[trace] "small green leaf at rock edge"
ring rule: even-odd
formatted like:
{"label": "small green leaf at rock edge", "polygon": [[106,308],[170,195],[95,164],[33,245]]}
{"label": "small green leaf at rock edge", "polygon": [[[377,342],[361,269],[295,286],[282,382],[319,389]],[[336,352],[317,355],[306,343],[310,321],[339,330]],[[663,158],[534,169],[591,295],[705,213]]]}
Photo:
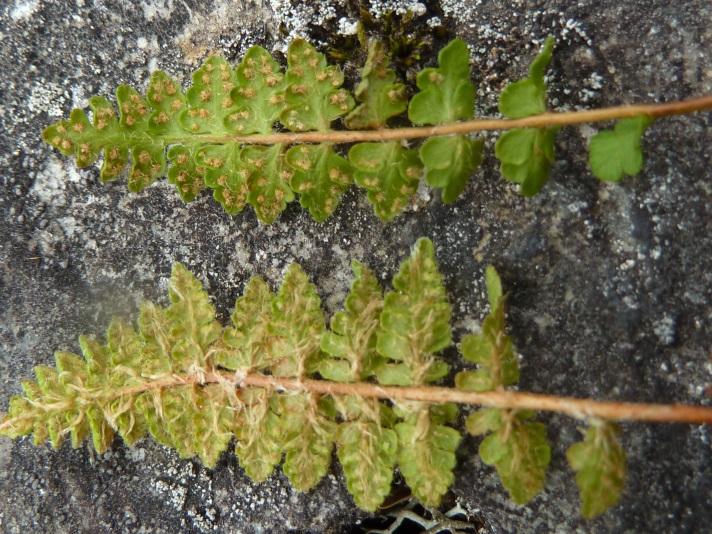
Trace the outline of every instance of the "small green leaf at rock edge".
{"label": "small green leaf at rock edge", "polygon": [[[377,350],[384,357],[407,367],[411,384],[419,384],[427,381],[429,369],[438,361],[433,355],[451,344],[451,331],[449,322],[451,313],[441,275],[438,270],[434,254],[434,246],[430,240],[422,238],[416,242],[410,258],[402,263],[398,272],[393,279],[393,290],[386,294],[377,335]],[[382,384],[382,376],[377,369],[376,374]],[[442,361],[440,367],[447,365]]]}
{"label": "small green leaf at rock edge", "polygon": [[514,416],[511,422],[505,423],[493,433],[488,435],[480,444],[479,453],[481,458],[484,463],[495,467],[502,482],[516,504],[526,504],[544,488],[546,470],[550,461],[551,451],[548,441],[545,424],[533,422],[526,422],[519,416]]}
{"label": "small green leaf at rock edge", "polygon": [[511,83],[501,93],[499,101],[499,109],[502,114],[511,119],[516,119],[543,113],[547,110],[545,72],[551,60],[554,44],[554,38],[550,35],[545,41],[540,53],[536,56],[529,68],[529,76],[522,80]]}
{"label": "small green leaf at rock edge", "polygon": [[352,170],[347,160],[334,152],[332,145],[324,143],[319,145],[297,145],[290,148],[287,152],[285,158],[292,172],[290,183],[293,190],[298,193],[300,203],[311,215],[317,222],[322,222],[332,214],[338,205],[344,192],[352,182]]}
{"label": "small green leaf at rock edge", "polygon": [[576,481],[580,495],[582,516],[586,518],[593,518],[603,513],[618,502],[625,484],[627,470],[625,453],[618,439],[618,428],[612,423],[596,422],[586,430],[584,441],[573,444],[567,451],[567,458],[571,467],[576,473]]}
{"label": "small green leaf at rock edge", "polygon": [[353,260],[352,265],[354,276],[350,291],[345,300],[343,311],[336,312],[331,319],[331,330],[326,332],[322,336],[320,344],[322,351],[332,356],[320,361],[319,372],[324,378],[341,382],[359,381],[371,375],[378,357],[376,350],[376,332],[379,316],[383,306],[382,290],[378,281],[373,272],[360,262]]}
{"label": "small green leaf at rock edge", "polygon": [[400,142],[389,142],[385,143],[359,143],[350,148],[348,156],[349,160],[354,169],[354,179],[357,185],[367,190],[367,197],[380,219],[384,221],[390,221],[398,215],[407,207],[409,200],[415,193],[422,171],[422,167],[416,150],[403,147]]}
{"label": "small green leaf at rock edge", "polygon": [[525,128],[510,130],[502,134],[497,141],[495,147],[495,154],[500,163],[500,170],[503,176],[510,181],[520,185],[520,193],[525,196],[532,196],[539,192],[548,180],[550,168],[555,160],[554,143],[558,128]]}
{"label": "small green leaf at rock edge", "polygon": [[426,68],[417,75],[417,85],[420,90],[410,101],[408,111],[409,119],[415,124],[439,124],[472,118],[474,114],[475,89],[470,80],[469,51],[465,42],[460,39],[454,39],[438,53],[439,68]]}
{"label": "small green leaf at rock edge", "polygon": [[485,279],[490,310],[494,311],[498,308],[503,297],[503,293],[501,280],[495,268],[491,265],[488,265],[485,271]]}
{"label": "small green leaf at rock edge", "polygon": [[442,188],[441,198],[444,203],[453,203],[464,189],[469,179],[482,162],[483,139],[471,139],[465,136],[443,136],[429,138],[421,146],[419,151],[420,157],[425,167],[425,177],[428,184],[435,188]]}
{"label": "small green leaf at rock edge", "polygon": [[286,109],[282,112],[280,120],[290,131],[328,130],[332,121],[345,114],[353,108],[354,102],[353,97],[345,90],[340,88],[344,80],[343,72],[336,66],[328,66],[324,54],[318,53],[313,46],[303,39],[295,39],[289,46],[287,54],[288,67],[286,75],[287,88],[285,93],[286,101]]}
{"label": "small green leaf at rock edge", "polygon": [[405,86],[401,83],[394,83],[396,79],[394,71],[388,67],[388,57],[385,45],[379,41],[370,41],[368,48],[368,54],[366,62],[361,72],[361,80],[355,90],[355,95],[359,105],[346,116],[344,121],[347,128],[352,129],[371,129],[384,127],[389,118],[398,115],[407,109],[408,99]]}
{"label": "small green leaf at rock edge", "polygon": [[643,164],[643,155],[640,143],[642,137],[646,129],[653,121],[649,116],[641,115],[636,117],[624,119],[617,122],[613,130],[600,131],[591,139],[589,147],[589,164],[594,175],[601,180],[615,182],[619,181],[624,175],[634,175],[640,172]]}

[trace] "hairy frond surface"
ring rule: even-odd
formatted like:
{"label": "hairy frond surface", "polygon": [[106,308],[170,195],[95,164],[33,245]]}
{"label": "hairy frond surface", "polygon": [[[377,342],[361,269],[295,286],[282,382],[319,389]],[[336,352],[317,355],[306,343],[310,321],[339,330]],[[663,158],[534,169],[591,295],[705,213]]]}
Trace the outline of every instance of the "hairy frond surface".
{"label": "hairy frond surface", "polygon": [[[180,264],[174,265],[168,291],[169,306],[143,303],[135,326],[118,319],[111,321],[103,341],[80,336],[81,355],[57,351],[54,366],[37,365],[34,380],[22,382],[23,393],[12,398],[0,426],[0,434],[15,438],[31,434],[36,445],[48,441],[57,449],[67,438],[75,448],[89,439],[98,453],[104,452],[117,434],[130,446],[148,435],[185,458],[197,457],[210,468],[232,444],[240,466],[256,483],[266,480],[279,465],[297,491],[309,491],[329,472],[334,449],[342,467],[348,489],[359,507],[374,512],[389,494],[396,466],[419,501],[436,508],[454,481],[461,434],[455,427],[459,417],[458,406],[448,401],[378,400],[357,387],[411,386],[417,389],[447,377],[449,368],[441,353],[452,345],[451,310],[431,240],[419,239],[392,279],[392,288],[385,293],[370,268],[355,260],[352,265],[354,279],[343,309],[332,316],[328,329],[316,289],[300,266],[289,265],[276,292],[260,277],[251,278],[236,302],[229,326],[222,327],[215,318],[215,309],[198,279]],[[494,467],[515,503],[525,504],[542,490],[551,454],[545,425],[533,420],[533,411],[485,408],[468,415],[465,427],[471,435],[485,436],[478,448],[482,461]],[[478,369],[461,371],[455,378],[456,388],[473,391],[495,391],[519,382],[519,369],[515,348],[505,329],[505,300],[501,280],[492,266],[485,275],[490,307],[479,333],[465,336],[459,344],[461,355]],[[593,517],[617,502],[625,479],[625,457],[611,426],[594,420],[583,441],[567,451],[581,494],[583,516]],[[325,390],[309,384],[326,384]]]}

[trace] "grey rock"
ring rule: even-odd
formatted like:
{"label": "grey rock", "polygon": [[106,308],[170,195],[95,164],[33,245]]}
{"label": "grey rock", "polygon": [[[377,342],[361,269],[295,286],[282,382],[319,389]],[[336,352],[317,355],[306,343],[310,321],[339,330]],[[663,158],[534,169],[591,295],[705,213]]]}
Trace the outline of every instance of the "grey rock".
{"label": "grey rock", "polygon": [[[390,225],[379,223],[361,192],[350,190],[334,217],[317,225],[294,203],[273,226],[260,226],[250,211],[230,219],[207,194],[185,206],[164,181],[137,195],[127,193],[123,182],[100,185],[96,168],[80,170],[40,141],[41,130],[95,94],[109,95],[120,82],[143,87],[152,69],[161,68],[187,83],[192,69],[209,52],[223,52],[232,63],[254,42],[281,50],[290,35],[309,35],[321,45],[354,17],[353,6],[332,0],[298,3],[171,0],[52,2],[48,0],[12,0],[0,9],[0,163],[1,167],[0,278],[0,405],[4,406],[34,365],[51,362],[53,349],[78,350],[77,335],[102,332],[112,315],[132,316],[143,297],[162,302],[172,262],[182,261],[205,282],[224,321],[249,275],[260,273],[275,284],[287,264],[298,260],[316,284],[329,312],[336,310],[348,287],[350,258],[362,259],[387,281],[418,236],[432,237],[455,311],[456,339],[482,317],[486,302],[482,274],[485,264],[496,264],[509,292],[511,330],[522,356],[522,390],[577,396],[640,401],[706,403],[704,388],[712,379],[709,352],[712,341],[712,190],[710,176],[711,116],[706,114],[667,119],[654,125],[644,139],[647,159],[643,173],[616,186],[598,183],[586,168],[585,142],[594,131],[589,127],[564,129],[556,142],[559,159],[542,194],[523,200],[500,176],[491,154],[455,205],[443,206],[435,194],[421,195],[419,205]],[[211,471],[146,439],[131,450],[118,442],[101,458],[86,449],[33,447],[28,440],[0,440],[0,529],[4,532],[346,532],[365,516],[351,503],[337,464],[313,493],[298,494],[279,473],[260,486],[249,482],[230,453]],[[550,75],[552,105],[558,109],[680,99],[712,92],[712,12],[708,1],[535,1],[503,3],[455,0],[424,6],[416,1],[372,1],[374,14],[395,7],[428,8],[418,19],[423,25],[435,15],[472,46],[479,114],[494,115],[498,91],[523,74],[541,39],[551,32],[558,40]],[[621,504],[594,521],[580,520],[573,476],[565,464],[564,449],[579,437],[576,420],[542,414],[555,450],[545,492],[523,508],[511,504],[492,470],[476,460],[477,441],[468,437],[460,450],[453,496],[493,532],[703,532],[712,524],[712,460],[710,427],[625,424],[623,441],[629,456],[630,477]],[[459,365],[453,348],[444,357]],[[488,135],[489,154],[496,136]]]}

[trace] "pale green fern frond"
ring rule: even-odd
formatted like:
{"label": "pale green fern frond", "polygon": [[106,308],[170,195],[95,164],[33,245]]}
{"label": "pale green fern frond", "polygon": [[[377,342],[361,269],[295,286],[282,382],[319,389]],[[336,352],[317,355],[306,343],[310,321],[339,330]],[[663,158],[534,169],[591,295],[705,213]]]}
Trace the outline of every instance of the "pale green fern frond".
{"label": "pale green fern frond", "polygon": [[[67,438],[75,448],[88,438],[99,453],[105,451],[117,434],[130,446],[147,435],[186,458],[196,457],[212,468],[234,440],[239,464],[254,481],[266,480],[280,463],[293,486],[303,492],[315,487],[329,470],[334,448],[356,505],[374,512],[388,495],[396,466],[417,499],[427,506],[437,507],[455,479],[456,452],[462,438],[456,427],[460,410],[451,400],[463,402],[464,391],[492,392],[499,404],[470,413],[465,424],[470,435],[485,436],[478,448],[482,461],[494,467],[515,503],[525,504],[542,490],[551,454],[545,425],[533,420],[534,412],[502,401],[503,388],[518,383],[519,371],[515,348],[505,328],[505,299],[500,278],[491,266],[485,275],[490,309],[479,334],[468,334],[459,345],[464,358],[479,368],[462,371],[454,378],[457,389],[428,385],[447,376],[449,367],[440,354],[451,345],[450,307],[431,241],[421,238],[398,270],[385,297],[376,277],[364,264],[353,262],[354,280],[342,310],[333,315],[328,329],[316,289],[299,265],[289,266],[276,293],[258,276],[251,279],[236,302],[230,325],[222,328],[216,320],[214,308],[200,282],[181,264],[174,265],[169,285],[169,306],[162,307],[149,303],[142,304],[136,327],[117,319],[110,323],[104,343],[88,337],[80,337],[81,356],[58,351],[54,367],[37,365],[34,380],[22,382],[22,394],[12,397],[0,427],[0,434],[15,438],[32,433],[36,445],[48,440],[57,449]],[[584,517],[596,516],[618,501],[625,479],[625,457],[613,427],[594,418],[583,442],[573,445],[567,454],[580,490]]]}

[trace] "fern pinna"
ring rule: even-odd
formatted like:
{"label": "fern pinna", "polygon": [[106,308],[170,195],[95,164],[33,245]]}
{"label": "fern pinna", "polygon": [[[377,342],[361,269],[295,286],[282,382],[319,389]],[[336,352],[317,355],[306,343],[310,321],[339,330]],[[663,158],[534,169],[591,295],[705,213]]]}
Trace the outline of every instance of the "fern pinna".
{"label": "fern pinna", "polygon": [[[470,132],[505,128],[494,149],[503,177],[517,184],[522,195],[534,195],[544,186],[555,158],[554,140],[561,125],[620,119],[613,130],[600,132],[591,139],[589,161],[593,173],[602,180],[613,181],[638,173],[642,166],[641,136],[655,117],[712,108],[712,96],[669,104],[635,106],[569,113],[547,113],[545,72],[552,57],[554,42],[550,36],[532,63],[528,78],[509,84],[500,96],[499,110],[508,120],[474,120],[475,88],[471,81],[469,51],[463,40],[455,39],[439,52],[437,67],[424,68],[417,76],[417,93],[409,100],[405,85],[397,81],[383,43],[370,42],[367,58],[353,96],[342,87],[345,76],[308,42],[298,38],[288,47],[286,72],[263,47],[252,46],[234,70],[223,57],[210,56],[194,74],[191,86],[183,93],[179,83],[160,70],[152,73],[145,96],[123,84],[115,91],[119,114],[105,97],[90,98],[91,122],[82,109],[73,109],[69,118],[47,127],[43,139],[66,155],[74,155],[80,168],[91,164],[102,154],[101,180],[115,180],[131,160],[127,187],[139,192],[160,177],[167,176],[185,202],[194,200],[205,187],[212,189],[214,197],[229,214],[237,214],[249,203],[262,223],[272,223],[297,195],[300,203],[319,222],[331,216],[351,182],[364,189],[378,217],[389,222],[409,205],[421,179],[440,191],[443,202],[454,202],[482,161],[484,138],[470,138]],[[406,113],[414,128],[388,128],[388,120]],[[428,138],[417,148],[407,145],[405,139]],[[350,144],[348,151],[337,151],[337,144]],[[337,124],[353,131],[331,129]]]}
{"label": "fern pinna", "polygon": [[484,437],[479,446],[480,459],[494,467],[515,503],[525,504],[543,489],[551,452],[545,425],[535,420],[534,408],[557,411],[590,421],[583,441],[569,446],[567,456],[579,486],[584,517],[596,516],[617,502],[625,481],[625,458],[613,419],[712,422],[712,408],[611,403],[520,393],[505,389],[518,383],[519,371],[515,348],[505,329],[505,298],[498,275],[492,266],[485,271],[490,308],[479,332],[465,336],[457,346],[464,359],[478,368],[458,372],[453,388],[432,385],[450,374],[450,366],[438,355],[452,344],[450,308],[430,240],[421,239],[401,266],[385,296],[376,276],[363,264],[353,261],[354,280],[342,310],[334,314],[327,329],[316,290],[298,264],[288,267],[277,293],[260,277],[251,278],[236,304],[230,325],[223,327],[215,320],[215,310],[198,280],[179,263],[174,266],[169,288],[170,306],[143,304],[135,327],[117,318],[110,325],[103,343],[87,336],[79,339],[83,357],[63,351],[55,353],[56,367],[36,366],[35,381],[23,381],[23,395],[14,396],[0,425],[0,434],[15,438],[32,433],[37,446],[48,439],[55,449],[68,437],[76,448],[88,437],[99,454],[107,450],[116,433],[130,446],[147,434],[187,458],[195,456],[211,468],[235,437],[235,453],[244,471],[257,482],[267,479],[279,463],[295,488],[307,492],[329,471],[334,448],[343,469],[347,485],[358,507],[375,511],[389,493],[394,471],[397,467],[415,496],[427,506],[437,506],[454,479],[461,434],[457,429],[458,403],[484,405],[466,417],[467,432]]}

